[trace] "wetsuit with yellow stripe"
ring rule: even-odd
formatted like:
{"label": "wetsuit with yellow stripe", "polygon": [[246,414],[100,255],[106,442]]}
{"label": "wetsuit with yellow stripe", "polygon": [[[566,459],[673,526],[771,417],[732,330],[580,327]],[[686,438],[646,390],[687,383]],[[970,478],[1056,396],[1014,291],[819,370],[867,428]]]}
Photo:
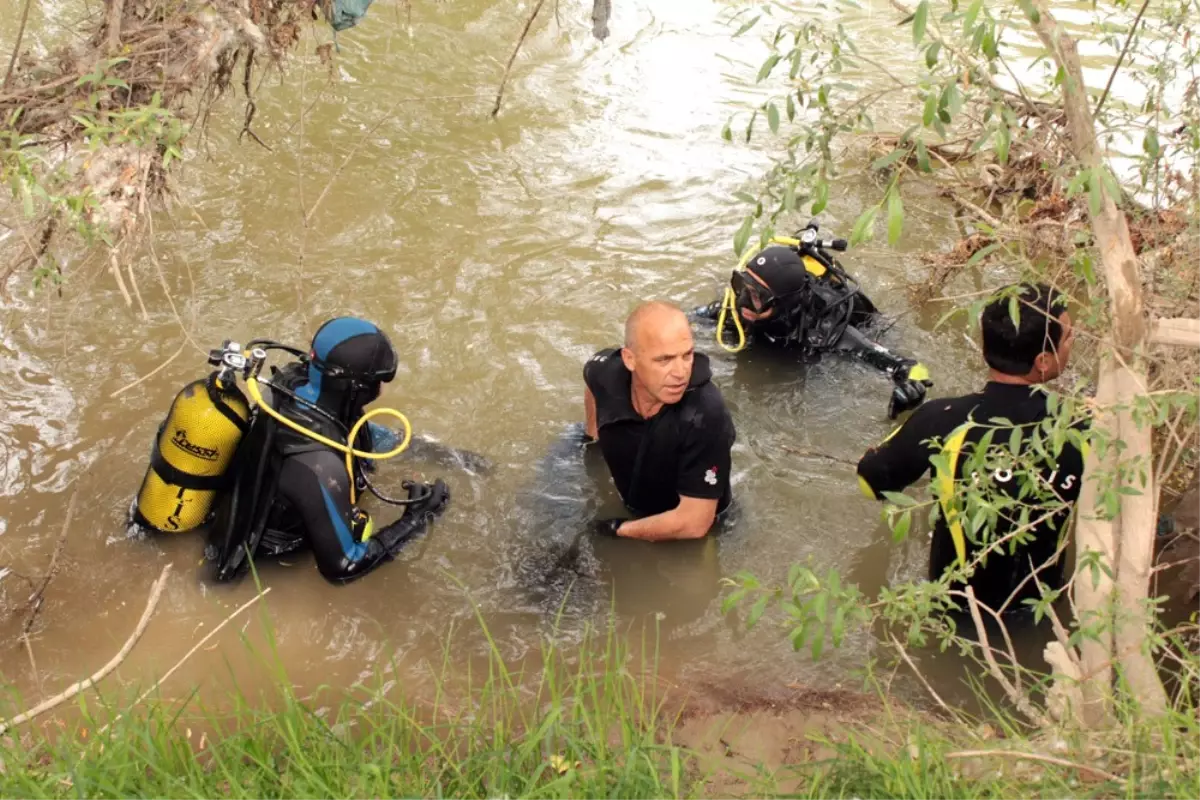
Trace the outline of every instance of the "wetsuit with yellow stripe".
{"label": "wetsuit with yellow stripe", "polygon": [[[878,446],[868,450],[857,465],[860,484],[869,497],[882,497],[883,492],[900,492],[929,472],[938,484],[942,508],[932,533],[929,576],[934,581],[957,562],[970,564],[984,546],[969,530],[954,503],[945,501],[952,496],[952,481],[964,480],[964,469],[975,446],[989,428],[993,428],[993,446],[1007,449],[1012,425],[1030,433],[1022,436],[1022,456],[1032,438],[1032,428],[1048,416],[1047,396],[1039,387],[989,382],[981,393],[927,402]],[[1034,568],[1046,563],[1058,549],[1059,538],[1079,493],[1083,464],[1079,450],[1067,441],[1056,458],[1042,457],[1039,467],[1043,489],[1054,494],[1053,507],[1066,504],[1031,529],[1032,539],[1027,542],[990,553],[969,580],[980,602],[999,610]],[[994,468],[986,475],[971,474],[971,480],[990,480],[991,486],[1012,498],[1020,498],[1022,479],[1006,468]],[[1040,581],[1052,588],[1062,587],[1064,562],[1063,557],[1037,574]],[[1008,611],[1022,607],[1021,599],[1040,596],[1035,581],[1029,579],[1008,605]],[[1015,524],[1002,516],[986,538],[992,542],[1012,532]],[[1051,506],[1026,496],[1026,502],[1039,505],[1030,515],[1033,520],[1046,516]],[[935,468],[930,459],[943,450],[947,455],[948,470]]]}

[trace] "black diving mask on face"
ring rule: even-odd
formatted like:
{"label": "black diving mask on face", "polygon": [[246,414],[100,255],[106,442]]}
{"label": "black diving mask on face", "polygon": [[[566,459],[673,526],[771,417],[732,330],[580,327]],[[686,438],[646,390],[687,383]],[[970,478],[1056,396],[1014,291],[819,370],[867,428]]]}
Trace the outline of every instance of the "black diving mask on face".
{"label": "black diving mask on face", "polygon": [[396,372],[396,365],[394,361],[389,367],[367,372],[349,370],[340,366],[328,363],[317,357],[314,352],[310,352],[310,361],[324,376],[337,380],[345,380],[360,388],[367,388],[374,385],[377,395],[380,383],[388,383],[394,379]]}
{"label": "black diving mask on face", "polygon": [[750,309],[757,313],[762,314],[769,312],[778,305],[780,301],[799,293],[803,289],[799,289],[779,295],[774,294],[771,290],[746,272],[734,270],[731,275],[730,283],[739,307]]}

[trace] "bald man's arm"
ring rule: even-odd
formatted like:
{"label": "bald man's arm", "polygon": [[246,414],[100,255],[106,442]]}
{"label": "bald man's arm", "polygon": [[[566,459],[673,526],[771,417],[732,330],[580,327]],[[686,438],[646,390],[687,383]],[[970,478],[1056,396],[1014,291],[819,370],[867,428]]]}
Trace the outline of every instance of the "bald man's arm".
{"label": "bald man's arm", "polygon": [[620,537],[652,541],[699,539],[706,535],[712,526],[716,516],[718,500],[681,496],[679,505],[675,509],[655,515],[625,522],[618,529],[616,534]]}
{"label": "bald man's arm", "polygon": [[593,440],[598,439],[598,427],[595,397],[589,388],[585,384],[585,394],[584,398],[585,412],[585,432],[588,437]]}

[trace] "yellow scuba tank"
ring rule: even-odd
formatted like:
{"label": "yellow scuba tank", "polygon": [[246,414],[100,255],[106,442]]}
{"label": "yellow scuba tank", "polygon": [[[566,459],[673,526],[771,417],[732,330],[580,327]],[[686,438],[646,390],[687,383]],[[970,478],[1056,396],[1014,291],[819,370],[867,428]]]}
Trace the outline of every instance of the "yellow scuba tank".
{"label": "yellow scuba tank", "polygon": [[178,393],[156,435],[148,468],[135,501],[134,521],[162,532],[183,532],[196,528],[205,522],[219,492],[228,486],[228,471],[249,423],[251,405],[236,384],[236,371],[245,360],[237,343],[226,343],[224,350],[211,352],[209,361],[223,366],[205,378],[191,382]]}

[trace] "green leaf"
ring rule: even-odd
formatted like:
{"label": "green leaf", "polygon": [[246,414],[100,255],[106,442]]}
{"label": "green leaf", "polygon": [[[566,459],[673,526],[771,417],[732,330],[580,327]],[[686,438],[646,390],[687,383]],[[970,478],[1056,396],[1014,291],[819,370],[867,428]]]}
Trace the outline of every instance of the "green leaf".
{"label": "green leaf", "polygon": [[871,165],[871,170],[881,170],[895,163],[909,152],[905,147],[898,147],[886,155],[875,160]]}
{"label": "green leaf", "polygon": [[870,238],[875,219],[879,209],[879,206],[872,206],[862,213],[855,223],[852,229],[850,243],[852,246],[860,243]]}
{"label": "green leaf", "polygon": [[745,142],[749,143],[751,140],[753,127],[757,117],[758,111],[757,108],[751,115],[745,131]]}
{"label": "green leaf", "polygon": [[740,257],[745,249],[747,243],[752,229],[754,218],[753,216],[748,215],[744,220],[735,235],[733,244],[736,255]]}
{"label": "green leaf", "polygon": [[885,500],[890,503],[899,507],[911,507],[916,505],[917,501],[911,497],[901,492],[896,492],[884,491],[882,494]]}
{"label": "green leaf", "polygon": [[923,113],[922,120],[923,124],[927,127],[933,123],[937,110],[938,96],[931,92],[927,95]]}
{"label": "green leaf", "polygon": [[781,59],[781,56],[777,53],[772,53],[765,61],[759,71],[756,82],[760,82],[770,75],[771,72]]}
{"label": "green leaf", "polygon": [[1006,125],[1002,124],[996,128],[995,139],[995,148],[998,161],[1002,164],[1007,164],[1011,141],[1009,129]]}
{"label": "green leaf", "polygon": [[914,46],[919,45],[925,34],[926,27],[929,9],[929,4],[928,0],[922,0],[915,11],[913,19],[913,40]]}
{"label": "green leaf", "polygon": [[766,110],[769,127],[772,133],[778,133],[780,121],[779,112],[777,106],[772,102],[767,104]]}
{"label": "green leaf", "polygon": [[983,0],[973,0],[965,14],[963,22],[963,30],[965,32],[972,28],[982,9]]}
{"label": "green leaf", "polygon": [[941,47],[941,41],[935,41],[926,49],[925,58],[927,67],[931,69],[936,65]]}
{"label": "green leaf", "polygon": [[932,169],[926,146],[922,140],[918,139],[915,147],[915,151],[918,167],[922,172],[931,173]]}
{"label": "green leaf", "polygon": [[812,658],[818,661],[823,651],[824,639],[824,625],[820,623],[815,623],[814,626],[815,629],[811,648]]}
{"label": "green leaf", "polygon": [[888,228],[888,239],[889,245],[895,245],[898,240],[903,228],[904,212],[903,204],[897,187],[893,187],[888,196],[887,208]]}
{"label": "green leaf", "polygon": [[789,122],[794,122],[796,109],[793,95],[789,93],[786,98],[786,113]]}
{"label": "green leaf", "polygon": [[812,612],[815,617],[823,623],[826,619],[828,595],[823,591],[813,597],[812,606]]}
{"label": "green leaf", "polygon": [[748,615],[746,625],[747,629],[753,628],[758,622],[765,610],[770,597],[768,594],[762,594],[759,598],[753,605]]}
{"label": "green leaf", "polygon": [[731,126],[732,118],[730,118],[722,129],[721,134],[722,139],[731,143],[732,139],[732,133]]}
{"label": "green leaf", "polygon": [[754,17],[745,23],[734,33],[732,38],[736,38],[747,32],[752,28],[760,21],[761,15]]}
{"label": "green leaf", "polygon": [[826,207],[828,202],[829,186],[828,181],[822,180],[815,186],[814,199],[811,210],[813,216],[820,214]]}
{"label": "green leaf", "polygon": [[831,638],[832,642],[835,647],[840,647],[842,641],[844,636],[845,606],[839,605],[835,612],[833,621],[831,627]]}
{"label": "green leaf", "polygon": [[746,589],[738,589],[726,597],[722,602],[721,611],[722,615],[728,614],[745,595]]}
{"label": "green leaf", "polygon": [[24,212],[27,217],[34,217],[34,203],[32,194],[28,182],[23,179],[19,181]]}
{"label": "green leaf", "polygon": [[1020,321],[1020,303],[1019,298],[1015,295],[1009,297],[1008,306],[1009,315],[1014,327],[1015,328],[1019,329]]}
{"label": "green leaf", "polygon": [[794,181],[790,181],[787,185],[782,203],[784,210],[788,212],[793,212],[796,208],[796,200],[795,191],[796,187]]}
{"label": "green leaf", "polygon": [[740,201],[749,204],[753,204],[757,203],[757,199],[753,196],[746,192],[738,191],[733,194],[734,197]]}
{"label": "green leaf", "polygon": [[973,266],[980,262],[990,254],[1002,246],[1000,242],[993,242],[977,250],[968,260],[967,266]]}
{"label": "green leaf", "polygon": [[893,541],[900,542],[906,539],[911,527],[911,510],[907,510],[900,514],[893,528]]}
{"label": "green leaf", "polygon": [[1145,135],[1143,145],[1145,152],[1153,158],[1157,158],[1160,152],[1157,131],[1153,128],[1149,128]]}

